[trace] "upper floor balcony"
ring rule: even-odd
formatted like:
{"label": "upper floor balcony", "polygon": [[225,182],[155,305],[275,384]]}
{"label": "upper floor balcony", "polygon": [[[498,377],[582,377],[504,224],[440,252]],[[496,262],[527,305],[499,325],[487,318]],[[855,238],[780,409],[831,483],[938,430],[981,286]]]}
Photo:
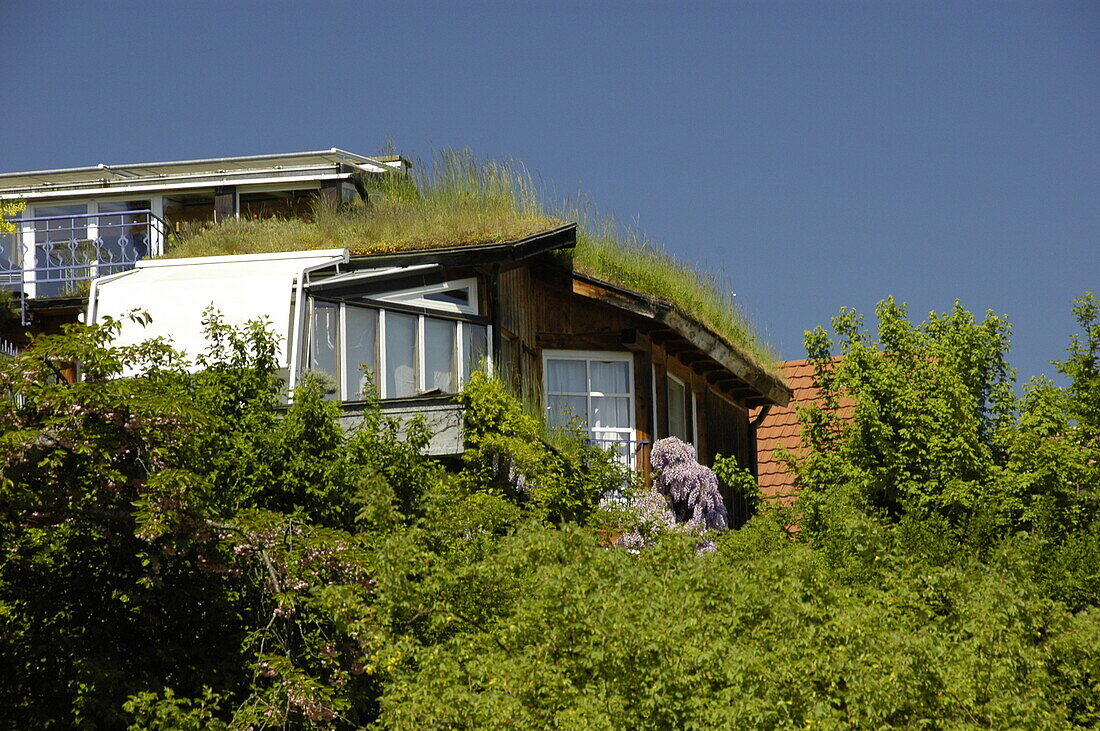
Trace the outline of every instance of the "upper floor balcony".
{"label": "upper floor balcony", "polygon": [[87,213],[87,206],[54,206],[47,211],[52,215],[38,215],[15,220],[16,232],[0,234],[0,288],[18,292],[25,298],[77,296],[85,293],[92,279],[132,269],[138,260],[163,254],[168,225],[148,208],[129,208],[125,203],[111,205],[100,203],[96,213]]}

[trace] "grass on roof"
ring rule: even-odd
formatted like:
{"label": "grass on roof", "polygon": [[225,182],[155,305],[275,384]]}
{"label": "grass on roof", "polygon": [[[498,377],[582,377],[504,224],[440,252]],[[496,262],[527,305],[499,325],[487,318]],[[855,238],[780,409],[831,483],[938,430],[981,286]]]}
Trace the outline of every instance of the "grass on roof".
{"label": "grass on roof", "polygon": [[441,153],[425,171],[415,167],[413,176],[387,175],[377,179],[370,190],[369,203],[339,211],[317,204],[308,219],[285,218],[231,219],[220,224],[185,228],[173,234],[167,256],[184,257],[344,248],[358,255],[505,242],[520,239],[563,223],[541,211],[529,176],[515,163],[480,162],[467,151]]}
{"label": "grass on roof", "polygon": [[376,181],[368,202],[339,212],[318,204],[309,218],[232,219],[218,224],[178,229],[169,240],[168,257],[191,257],[339,248],[346,248],[359,255],[496,243],[520,239],[573,220],[578,222],[577,247],[564,255],[580,273],[670,302],[727,340],[749,352],[767,370],[774,372],[775,352],[763,341],[729,295],[730,287],[710,273],[705,274],[666,252],[659,244],[608,219],[597,222],[578,207],[560,208],[551,214],[541,203],[531,176],[519,163],[479,161],[468,151],[452,151],[438,154],[431,165],[415,165],[412,176],[387,175]]}
{"label": "grass on roof", "polygon": [[762,366],[770,372],[778,374],[777,357],[771,345],[760,338],[751,322],[741,311],[733,299],[730,287],[714,274],[702,272],[666,252],[661,245],[634,229],[624,229],[613,220],[578,226],[577,245],[572,254],[574,271],[671,303],[731,343],[744,349]]}

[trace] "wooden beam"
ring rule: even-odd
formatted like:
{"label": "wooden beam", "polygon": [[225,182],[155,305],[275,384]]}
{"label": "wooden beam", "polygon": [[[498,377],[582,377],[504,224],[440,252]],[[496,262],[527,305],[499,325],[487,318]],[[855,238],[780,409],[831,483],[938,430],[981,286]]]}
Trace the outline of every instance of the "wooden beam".
{"label": "wooden beam", "polygon": [[657,328],[649,331],[649,335],[652,341],[656,343],[661,343],[666,342],[671,339],[680,338],[681,336],[675,330],[664,328]]}
{"label": "wooden beam", "polygon": [[700,360],[691,364],[691,368],[696,374],[703,375],[717,371],[723,370],[723,366],[710,358],[705,358],[707,359]]}
{"label": "wooden beam", "polygon": [[574,294],[598,301],[649,319],[654,319],[657,313],[653,308],[648,306],[643,302],[602,286],[590,281],[573,278],[572,290]]}
{"label": "wooden beam", "polygon": [[644,333],[640,332],[635,328],[628,328],[620,331],[620,343],[628,349],[637,352],[644,352],[648,353],[652,348],[652,344],[649,337]]}
{"label": "wooden beam", "polygon": [[682,334],[684,338],[749,384],[759,393],[778,405],[785,405],[789,402],[791,394],[789,390],[779,377],[766,371],[750,356],[741,349],[726,342],[699,323],[673,308],[660,313],[659,318],[664,323]]}
{"label": "wooden beam", "polygon": [[679,354],[678,357],[683,364],[689,367],[695,363],[707,361],[714,362],[706,355],[695,350],[689,350]]}
{"label": "wooden beam", "polygon": [[669,340],[665,345],[666,351],[671,355],[677,355],[684,352],[693,350],[694,346],[690,342],[680,339],[675,340]]}
{"label": "wooden beam", "polygon": [[575,350],[579,349],[594,350],[622,350],[626,349],[619,339],[620,331],[609,331],[605,332],[575,333],[558,333],[542,332],[536,333],[536,342],[538,347],[546,349],[564,349]]}
{"label": "wooden beam", "polygon": [[424,263],[434,263],[442,266],[475,267],[493,264],[502,264],[506,269],[507,263],[520,261],[548,251],[573,247],[576,243],[576,224],[567,224],[514,241],[492,244],[486,244],[419,250],[388,254],[354,256],[351,262],[352,268],[380,268],[392,266],[407,266]]}
{"label": "wooden beam", "polygon": [[236,186],[217,186],[215,189],[214,220],[216,223],[231,218],[236,218],[239,214],[239,200]]}

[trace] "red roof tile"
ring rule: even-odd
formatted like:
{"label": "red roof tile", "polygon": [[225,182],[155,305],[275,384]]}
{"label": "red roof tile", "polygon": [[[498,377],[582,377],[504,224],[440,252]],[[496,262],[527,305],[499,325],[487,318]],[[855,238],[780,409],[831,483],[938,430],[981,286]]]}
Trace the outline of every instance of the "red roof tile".
{"label": "red roof tile", "polygon": [[[776,458],[775,451],[784,447],[797,456],[803,453],[797,410],[798,406],[813,403],[820,393],[814,385],[814,365],[808,360],[785,361],[781,365],[782,373],[792,392],[791,402],[785,407],[773,406],[757,429],[758,459],[758,473],[760,488],[768,497],[786,502],[792,501],[797,492],[793,477],[784,461]],[[755,419],[759,409],[749,415]]]}

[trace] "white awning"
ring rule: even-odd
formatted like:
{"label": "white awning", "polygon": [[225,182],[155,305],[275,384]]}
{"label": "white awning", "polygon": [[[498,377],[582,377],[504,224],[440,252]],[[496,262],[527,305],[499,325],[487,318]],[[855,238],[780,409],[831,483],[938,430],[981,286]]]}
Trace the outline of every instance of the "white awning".
{"label": "white awning", "polygon": [[[277,359],[283,367],[289,366],[291,358],[287,343],[295,332],[292,308],[297,280],[310,270],[349,261],[347,249],[180,259],[163,259],[139,261],[135,270],[94,281],[90,297],[87,322],[94,324],[109,316],[124,322],[115,345],[135,344],[154,337],[165,337],[192,359],[207,348],[201,322],[204,310],[212,306],[218,310],[227,324],[237,326],[262,318],[268,320],[277,339]],[[153,321],[144,328],[125,316],[135,309],[146,311]]]}

